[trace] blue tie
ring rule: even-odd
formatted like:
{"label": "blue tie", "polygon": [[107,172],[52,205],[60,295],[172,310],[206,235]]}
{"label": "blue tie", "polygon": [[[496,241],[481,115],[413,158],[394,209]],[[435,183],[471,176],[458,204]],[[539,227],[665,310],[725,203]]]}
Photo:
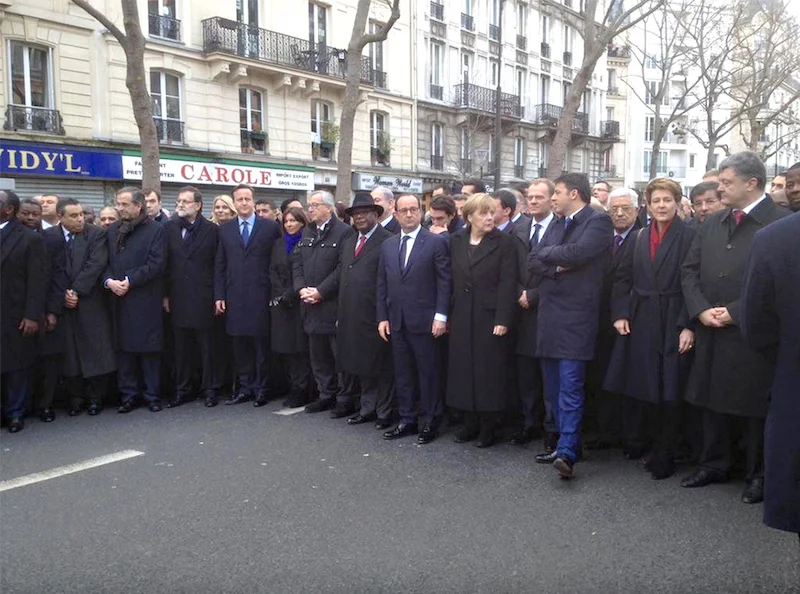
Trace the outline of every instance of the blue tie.
{"label": "blue tie", "polygon": [[406,264],[407,248],[407,243],[410,237],[407,235],[402,238],[400,251],[399,258],[400,270],[405,271]]}
{"label": "blue tie", "polygon": [[242,232],[241,234],[243,243],[245,247],[248,245],[250,235],[249,230],[249,225],[248,221],[243,221],[242,226]]}
{"label": "blue tie", "polygon": [[568,230],[571,224],[573,219],[569,216],[565,218],[565,222],[564,227],[565,231]]}
{"label": "blue tie", "polygon": [[542,224],[536,223],[534,226],[534,232],[529,242],[531,248],[538,244],[540,239],[539,236]]}

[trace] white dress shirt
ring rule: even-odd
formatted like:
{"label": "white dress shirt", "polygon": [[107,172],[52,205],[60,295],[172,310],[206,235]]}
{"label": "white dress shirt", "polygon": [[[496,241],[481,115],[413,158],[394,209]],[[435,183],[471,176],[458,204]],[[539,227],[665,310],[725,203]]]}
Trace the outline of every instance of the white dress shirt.
{"label": "white dress shirt", "polygon": [[766,195],[764,192],[760,198],[747,206],[741,209],[746,215],[749,215],[752,210],[759,205],[762,201],[766,199]]}
{"label": "white dress shirt", "polygon": [[550,224],[555,218],[552,212],[540,222],[534,218],[531,222],[531,228],[529,236],[529,243],[532,239],[536,231],[535,225],[540,225],[538,240],[540,242]]}

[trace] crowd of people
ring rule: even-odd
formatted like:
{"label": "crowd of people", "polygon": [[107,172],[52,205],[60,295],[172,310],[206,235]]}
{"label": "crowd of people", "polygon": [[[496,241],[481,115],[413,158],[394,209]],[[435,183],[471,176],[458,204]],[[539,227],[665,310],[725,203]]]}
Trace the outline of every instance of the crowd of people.
{"label": "crowd of people", "polygon": [[[191,185],[178,190],[171,217],[157,191],[125,186],[98,217],[76,197],[41,196],[21,199],[12,191],[0,191],[0,251],[2,255],[2,372],[4,419],[11,433],[22,430],[28,409],[45,422],[54,421],[57,393],[66,394],[68,415],[98,414],[113,401],[124,414],[144,404],[154,413],[201,397],[207,407],[251,402],[257,408],[274,399],[356,425],[372,423],[387,441],[414,436],[421,445],[435,441],[445,420],[455,426],[453,440],[486,448],[505,437],[515,446],[544,439],[535,462],[552,465],[562,478],[571,478],[586,449],[619,449],[658,480],[672,476],[681,460],[696,465],[680,485],[693,489],[744,474],[744,503],[764,500],[764,428],[769,408],[778,409],[767,432],[768,522],[800,533],[799,446],[796,437],[800,350],[796,316],[793,335],[783,328],[785,300],[797,295],[798,215],[776,223],[800,208],[800,163],[774,179],[768,195],[766,169],[754,152],[729,156],[685,197],[680,185],[666,177],[651,180],[642,195],[575,172],[488,192],[479,179],[436,188],[426,213],[419,196],[381,188],[356,193],[351,205],[337,204],[329,191],[311,191],[305,205],[294,199],[275,205],[244,184],[213,200],[211,220],[202,216],[204,197]],[[751,253],[765,260],[746,270]]]}

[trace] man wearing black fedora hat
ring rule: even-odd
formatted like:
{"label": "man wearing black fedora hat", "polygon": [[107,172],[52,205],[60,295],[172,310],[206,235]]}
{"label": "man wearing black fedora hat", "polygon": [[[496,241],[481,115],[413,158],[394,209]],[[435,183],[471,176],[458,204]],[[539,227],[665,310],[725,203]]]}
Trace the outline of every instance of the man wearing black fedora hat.
{"label": "man wearing black fedora hat", "polygon": [[353,225],[358,233],[343,240],[340,266],[337,347],[337,360],[339,369],[345,376],[345,385],[349,388],[360,384],[361,392],[360,412],[348,420],[348,424],[355,425],[375,420],[377,428],[389,428],[393,399],[393,378],[390,346],[377,334],[377,277],[382,243],[394,235],[377,222],[385,209],[380,205],[375,203],[369,193],[358,192],[346,214],[352,217]]}

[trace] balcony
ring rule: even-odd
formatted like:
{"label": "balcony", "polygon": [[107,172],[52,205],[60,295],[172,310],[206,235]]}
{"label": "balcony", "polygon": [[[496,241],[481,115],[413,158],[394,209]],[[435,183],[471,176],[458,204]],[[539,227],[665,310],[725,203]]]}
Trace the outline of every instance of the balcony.
{"label": "balcony", "polygon": [[[467,83],[456,85],[454,89],[456,107],[475,110],[493,115],[496,110],[496,96],[497,90],[478,86],[473,84]],[[507,93],[501,93],[500,102],[501,115],[506,118],[521,119],[523,115],[523,109],[521,105],[519,96]]]}
{"label": "balcony", "polygon": [[463,173],[468,173],[472,172],[472,159],[468,158],[460,158],[460,171]]}
{"label": "balcony", "polygon": [[566,66],[571,66],[572,64],[572,53],[567,51],[566,50],[563,54],[563,64]]}
{"label": "balcony", "polygon": [[465,30],[470,32],[474,31],[474,20],[473,16],[462,12],[461,17],[461,28]]}
{"label": "balcony", "polygon": [[580,112],[576,112],[575,116],[572,123],[572,132],[580,134],[588,134],[589,130],[589,119],[587,113]]}
{"label": "balcony", "polygon": [[156,14],[148,14],[149,32],[150,36],[172,40],[177,42],[181,42],[181,21],[167,16],[163,16]]}
{"label": "balcony", "polygon": [[444,5],[436,2],[431,2],[430,7],[430,18],[444,23],[444,18],[443,14],[444,10]]}
{"label": "balcony", "polygon": [[524,165],[515,165],[514,168],[514,176],[517,178],[524,179],[525,177]]}
{"label": "balcony", "polygon": [[[540,104],[535,107],[534,116],[534,123],[543,126],[554,128],[558,126],[563,111],[562,107],[550,104]],[[572,125],[572,132],[582,134],[588,134],[589,122],[588,114],[581,112],[576,112]]]}
{"label": "balcony", "polygon": [[517,35],[516,38],[516,45],[517,49],[524,51],[528,50],[527,49],[527,37],[521,35]]}
{"label": "balcony", "polygon": [[268,135],[264,132],[241,129],[240,131],[241,143],[241,149],[243,153],[247,153],[254,154],[254,153],[265,154],[268,152]]}
{"label": "balcony", "polygon": [[662,144],[672,144],[683,145],[687,144],[687,137],[685,134],[681,135],[672,132],[668,132],[663,136],[662,140]]}
{"label": "balcony", "polygon": [[616,86],[609,86],[607,89],[607,94],[616,96],[620,95],[619,88]]}
{"label": "balcony", "polygon": [[500,35],[499,26],[490,23],[489,28],[489,39],[493,41],[498,41]]}
{"label": "balcony", "polygon": [[442,171],[444,168],[444,159],[442,155],[431,155],[431,169],[438,171]]}
{"label": "balcony", "polygon": [[184,122],[179,120],[171,119],[154,118],[159,142],[163,144],[184,144]]}
{"label": "balcony", "polygon": [[439,85],[431,84],[429,89],[430,99],[443,100],[443,87]]}
{"label": "balcony", "polygon": [[58,110],[21,105],[9,105],[6,107],[4,130],[11,131],[30,131],[41,132],[59,135],[65,135],[62,118]]}
{"label": "balcony", "polygon": [[620,137],[620,125],[618,121],[600,121],[600,134],[603,139],[613,139],[618,140]]}
{"label": "balcony", "polygon": [[543,42],[542,41],[540,51],[542,59],[543,58],[550,59],[550,46],[547,42]]}
{"label": "balcony", "polygon": [[[220,17],[213,17],[202,21],[203,27],[204,52],[228,54],[344,80],[346,76],[347,51],[322,44],[313,43],[307,40],[260,28]],[[386,86],[386,73],[373,68],[367,56],[361,60],[361,83],[383,88]]]}
{"label": "balcony", "polygon": [[[658,165],[656,173],[656,177],[679,178],[684,178],[686,175],[686,166],[670,166]],[[643,167],[643,174],[650,175],[650,167],[649,163],[645,163]]]}
{"label": "balcony", "polygon": [[617,46],[609,45],[607,49],[607,57],[614,58],[630,58],[631,54],[630,47],[628,46]]}
{"label": "balcony", "polygon": [[390,167],[390,151],[376,147],[371,147],[370,151],[371,155],[371,162],[373,166],[377,166]]}
{"label": "balcony", "polygon": [[616,165],[610,165],[603,168],[600,172],[602,178],[614,178],[617,176],[617,172]]}

